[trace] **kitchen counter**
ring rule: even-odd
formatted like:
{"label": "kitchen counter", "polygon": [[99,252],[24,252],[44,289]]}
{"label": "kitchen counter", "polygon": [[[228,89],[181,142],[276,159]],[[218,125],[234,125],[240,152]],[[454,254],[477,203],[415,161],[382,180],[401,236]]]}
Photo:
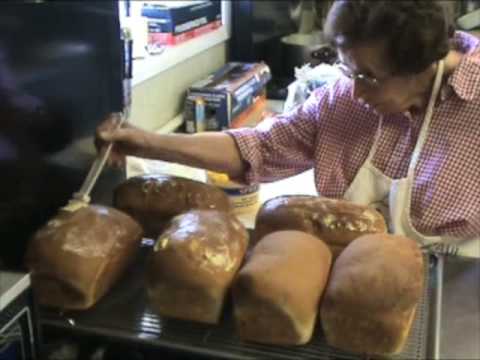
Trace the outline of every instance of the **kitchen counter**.
{"label": "kitchen counter", "polygon": [[10,272],[4,271],[0,271],[0,313],[20,294],[29,287],[30,283],[30,275],[23,273]]}

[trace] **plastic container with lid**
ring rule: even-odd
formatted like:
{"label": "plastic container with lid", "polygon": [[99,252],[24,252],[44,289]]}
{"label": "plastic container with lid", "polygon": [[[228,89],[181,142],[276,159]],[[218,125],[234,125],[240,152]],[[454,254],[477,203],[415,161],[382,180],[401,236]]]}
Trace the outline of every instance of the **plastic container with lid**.
{"label": "plastic container with lid", "polygon": [[234,213],[241,214],[256,211],[259,205],[259,184],[255,184],[247,185],[231,180],[228,175],[222,173],[218,173],[210,171],[207,171],[207,182],[222,189],[230,199]]}

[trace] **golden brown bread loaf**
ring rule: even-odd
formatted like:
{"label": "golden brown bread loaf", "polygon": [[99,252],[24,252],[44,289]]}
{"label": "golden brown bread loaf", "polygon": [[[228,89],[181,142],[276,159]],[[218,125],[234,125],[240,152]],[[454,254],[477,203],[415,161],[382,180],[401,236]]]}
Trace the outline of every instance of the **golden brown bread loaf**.
{"label": "golden brown bread loaf", "polygon": [[87,309],[96,303],[112,286],[122,274],[128,265],[134,260],[142,239],[142,230],[139,224],[127,215],[115,209],[103,206],[90,205],[79,209],[73,212],[62,211],[54,217],[44,226],[36,232],[28,245],[26,256],[26,265],[31,270],[33,288],[37,299],[40,304],[57,307],[64,309]]}
{"label": "golden brown bread loaf", "polygon": [[236,327],[240,337],[245,340],[263,343],[283,345],[298,345],[307,343],[311,338],[316,320],[320,299],[326,285],[332,259],[331,252],[324,242],[310,234],[297,231],[282,231],[272,233],[263,238],[254,248],[246,263],[239,272],[234,282],[233,289],[234,312]]}
{"label": "golden brown bread loaf", "polygon": [[370,207],[359,205],[343,200],[338,200],[306,195],[282,195],[269,200],[264,203],[257,214],[253,242],[256,242],[270,232],[282,230],[295,230],[307,232],[320,238],[327,243],[331,250],[334,258],[354,239],[362,235],[372,233],[387,233],[387,227],[384,219],[380,212]]}
{"label": "golden brown bread loaf", "polygon": [[416,242],[406,237],[382,234],[365,235],[353,241],[338,257],[333,267],[321,307],[322,326],[328,343],[341,349],[359,353],[377,355],[390,355],[401,351],[409,333],[417,305],[421,299],[424,275],[423,259],[422,254]]}
{"label": "golden brown bread loaf", "polygon": [[208,184],[180,177],[165,175],[145,175],[130,178],[118,186],[114,191],[114,206],[130,215],[140,223],[144,229],[145,236],[156,239],[166,227],[169,221],[175,216],[192,209],[214,209],[226,211],[230,211],[230,203],[226,194],[220,189]]}
{"label": "golden brown bread loaf", "polygon": [[248,234],[245,228],[232,214],[213,210],[192,210],[174,218],[163,234],[159,237],[149,260],[147,270],[147,286],[148,296],[153,309],[161,315],[183,319],[211,323],[218,323],[226,294],[236,273],[242,262],[248,245]]}

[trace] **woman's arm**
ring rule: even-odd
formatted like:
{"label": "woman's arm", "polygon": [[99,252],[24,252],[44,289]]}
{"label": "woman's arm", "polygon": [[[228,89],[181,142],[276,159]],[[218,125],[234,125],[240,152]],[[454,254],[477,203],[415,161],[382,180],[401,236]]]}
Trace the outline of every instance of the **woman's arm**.
{"label": "woman's arm", "polygon": [[121,129],[112,130],[114,123],[111,119],[100,125],[97,130],[96,143],[98,150],[107,142],[115,142],[110,157],[110,163],[116,165],[122,165],[127,155],[160,160],[226,173],[233,178],[242,178],[246,166],[241,157],[234,139],[229,134],[220,132],[208,132],[191,135],[185,134],[158,134],[140,129],[131,125],[124,125]]}

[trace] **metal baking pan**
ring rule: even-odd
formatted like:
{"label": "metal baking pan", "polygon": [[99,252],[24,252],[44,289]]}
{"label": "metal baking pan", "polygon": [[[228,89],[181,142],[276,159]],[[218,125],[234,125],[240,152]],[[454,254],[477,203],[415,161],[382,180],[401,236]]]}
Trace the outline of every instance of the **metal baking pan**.
{"label": "metal baking pan", "polygon": [[[320,326],[317,327],[311,341],[307,345],[292,347],[264,345],[242,342],[235,334],[230,299],[226,304],[223,318],[219,325],[209,325],[160,317],[153,312],[148,304],[144,284],[145,259],[152,243],[144,242],[141,253],[136,263],[132,268],[105,297],[90,310],[82,312],[70,312],[61,314],[43,307],[40,311],[40,325],[56,328],[73,335],[87,335],[102,336],[132,344],[137,348],[142,345],[146,346],[187,352],[193,355],[202,355],[215,358],[234,359],[253,359],[257,358],[284,359],[365,359],[366,357],[337,350],[327,345]],[[425,281],[426,287],[405,347],[401,353],[391,359],[422,359],[429,358],[428,331],[430,325],[429,318],[429,309],[432,298],[431,273],[433,268],[430,261],[426,261]]]}

